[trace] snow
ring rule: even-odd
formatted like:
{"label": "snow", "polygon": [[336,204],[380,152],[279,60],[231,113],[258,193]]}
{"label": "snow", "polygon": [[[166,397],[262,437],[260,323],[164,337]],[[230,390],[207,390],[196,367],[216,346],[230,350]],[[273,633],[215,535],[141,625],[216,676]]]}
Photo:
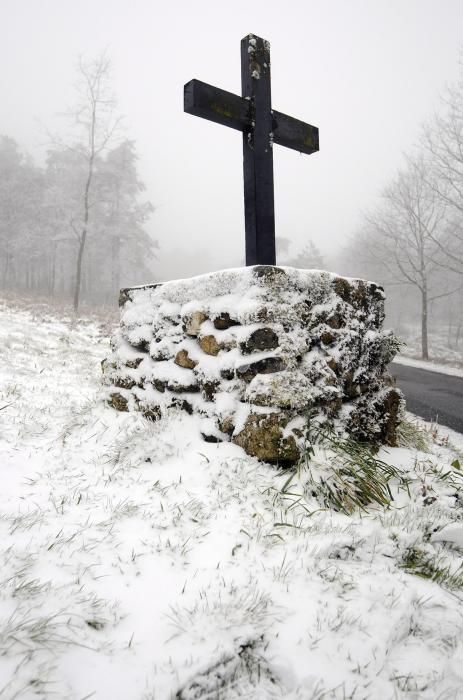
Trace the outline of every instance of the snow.
{"label": "snow", "polygon": [[[210,307],[210,313],[227,310],[223,303],[228,294],[229,309],[244,318],[248,309],[252,312],[255,308],[255,299],[259,300],[265,296],[266,288],[257,286],[253,266],[245,268],[241,267],[225,269],[210,273],[165,282],[161,284],[145,285],[129,289],[145,292],[146,302],[144,307],[146,318],[150,318],[153,312],[152,295],[169,303],[186,305],[191,301],[191,310],[195,309],[198,300],[210,301],[220,297],[220,308]],[[310,290],[310,294],[315,294],[318,288],[320,299],[339,275],[323,270],[313,269],[307,270],[284,266],[276,268],[287,272],[292,284],[300,290]],[[144,322],[140,314],[142,296],[138,292],[137,299],[136,315],[130,320],[136,324]],[[375,286],[378,294],[384,296],[384,292],[372,282],[358,278],[342,277],[352,283],[360,282]],[[282,278],[282,285],[288,286],[287,278]],[[237,312],[234,305],[237,301],[240,305]],[[128,319],[128,311],[124,311],[124,317]],[[277,276],[273,282],[278,287]],[[323,310],[321,306],[318,310]]]}
{"label": "snow", "polygon": [[[410,475],[409,493],[393,486],[394,501],[390,510],[372,506],[348,515],[326,509],[304,490],[310,474],[304,464],[290,475],[249,457],[232,443],[212,444],[201,441],[199,417],[174,412],[154,423],[137,413],[119,413],[103,404],[99,362],[110,352],[106,329],[95,322],[71,322],[0,307],[0,454],[2,478],[0,493],[0,698],[102,698],[126,700],[224,698],[387,698],[463,698],[463,592],[407,572],[399,564],[410,547],[417,547],[455,574],[461,565],[461,471],[450,464],[461,457],[463,437],[424,426],[428,450],[402,447],[380,451],[379,457]],[[334,457],[330,451],[316,447],[311,469],[324,473]],[[452,472],[451,483],[438,474]]]}
{"label": "snow", "polygon": [[[326,271],[264,266],[254,266],[217,271],[193,278],[123,290],[120,327],[111,344],[113,352],[105,365],[109,401],[117,408],[136,407],[152,415],[173,405],[216,419],[216,428],[233,441],[246,428],[239,441],[249,454],[277,461],[277,448],[269,442],[264,451],[249,442],[248,433],[256,421],[255,414],[264,410],[249,411],[250,404],[278,408],[279,418],[273,416],[270,424],[286,426],[296,412],[306,412],[310,407],[326,420],[334,420],[339,414],[347,431],[351,426],[364,436],[387,435],[388,442],[392,442],[396,413],[400,410],[401,396],[383,373],[389,360],[396,354],[397,344],[391,332],[382,330],[384,294],[374,283],[340,277]],[[212,397],[222,390],[235,397],[235,405],[224,413]],[[292,446],[291,460],[304,445],[304,431],[289,435],[286,444]],[[139,358],[127,357],[127,343],[136,346]],[[340,411],[342,399],[353,406]],[[252,378],[255,373],[265,373],[269,376]],[[389,397],[382,391],[386,385]]]}
{"label": "snow", "polygon": [[404,356],[401,354],[395,357],[393,361],[398,364],[401,364],[405,366],[414,367],[443,374],[450,376],[463,377],[463,369],[432,361],[421,360]]}
{"label": "snow", "polygon": [[420,362],[424,362],[430,369],[434,366],[438,367],[437,371],[441,372],[441,366],[450,371],[455,368],[463,371],[463,353],[459,336],[458,328],[451,328],[440,319],[434,318],[428,332],[429,361],[422,361],[421,356],[421,329],[418,325],[400,323],[396,329],[396,333],[404,344],[401,351],[401,357]]}
{"label": "snow", "polygon": [[452,524],[445,526],[440,530],[431,536],[431,542],[447,542],[453,544],[463,550],[463,523],[452,523]]}

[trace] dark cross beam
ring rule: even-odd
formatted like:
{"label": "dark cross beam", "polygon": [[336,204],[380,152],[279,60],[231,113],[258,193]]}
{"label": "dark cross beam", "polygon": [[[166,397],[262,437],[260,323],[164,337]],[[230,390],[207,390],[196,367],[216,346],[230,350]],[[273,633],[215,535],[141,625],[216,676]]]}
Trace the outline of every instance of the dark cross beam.
{"label": "dark cross beam", "polygon": [[241,131],[243,135],[244,187],[246,245],[246,265],[264,264],[271,265],[276,264],[274,207],[273,154],[272,147],[274,143],[308,154],[319,151],[319,136],[318,128],[271,109],[270,46],[268,41],[250,34],[241,41],[242,97],[194,79],[184,86],[184,111]]}

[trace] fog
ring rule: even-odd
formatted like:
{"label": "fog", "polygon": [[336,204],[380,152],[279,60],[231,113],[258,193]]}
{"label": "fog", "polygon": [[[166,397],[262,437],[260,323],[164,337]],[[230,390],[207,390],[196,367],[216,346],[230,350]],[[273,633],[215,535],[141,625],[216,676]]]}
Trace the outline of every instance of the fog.
{"label": "fog", "polygon": [[414,144],[421,122],[431,114],[446,83],[456,79],[463,13],[461,0],[395,0],[314,2],[295,0],[286,3],[267,1],[223,3],[211,0],[165,3],[148,0],[81,0],[78,4],[69,0],[3,0],[0,49],[2,110],[0,132],[13,138],[40,163],[47,146],[46,130],[60,131],[66,126],[59,115],[74,101],[75,66],[78,56],[95,57],[105,49],[112,62],[112,83],[125,124],[127,137],[134,140],[139,157],[139,175],[156,210],[147,227],[160,246],[153,275],[161,279],[241,264],[244,256],[244,233],[241,135],[235,131],[183,113],[183,85],[194,77],[240,95],[240,39],[250,31],[271,41],[272,55],[272,100],[274,108],[320,127],[320,152],[309,157],[277,146],[274,150],[276,218],[277,235],[289,238],[295,251],[310,237],[325,254],[338,249],[358,224],[359,217],[399,166],[402,152]]}

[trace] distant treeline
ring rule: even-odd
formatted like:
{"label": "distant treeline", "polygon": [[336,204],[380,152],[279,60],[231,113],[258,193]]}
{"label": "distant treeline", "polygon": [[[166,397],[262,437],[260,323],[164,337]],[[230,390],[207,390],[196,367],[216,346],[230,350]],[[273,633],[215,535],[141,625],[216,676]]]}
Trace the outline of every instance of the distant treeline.
{"label": "distant treeline", "polygon": [[157,246],[143,227],[154,209],[148,201],[139,201],[145,187],[137,175],[137,157],[133,142],[122,137],[121,120],[111,88],[111,65],[104,53],[97,59],[79,61],[75,108],[67,114],[72,134],[67,140],[51,136],[45,167],[37,167],[12,138],[0,135],[0,289],[72,300],[76,311],[82,299],[90,303],[113,303],[121,286],[135,283],[145,278]]}
{"label": "distant treeline", "polygon": [[[76,264],[83,224],[85,187],[88,171],[87,159],[77,148],[58,147],[49,150],[45,167],[37,167],[27,154],[22,153],[13,139],[3,135],[0,139],[0,288],[17,292],[69,299],[74,297],[76,282]],[[95,158],[89,210],[88,233],[82,264],[81,296],[89,303],[113,302],[120,286],[146,278],[156,245],[143,228],[154,207],[148,202],[138,201],[144,188],[137,175],[134,144],[126,140],[102,157]]]}

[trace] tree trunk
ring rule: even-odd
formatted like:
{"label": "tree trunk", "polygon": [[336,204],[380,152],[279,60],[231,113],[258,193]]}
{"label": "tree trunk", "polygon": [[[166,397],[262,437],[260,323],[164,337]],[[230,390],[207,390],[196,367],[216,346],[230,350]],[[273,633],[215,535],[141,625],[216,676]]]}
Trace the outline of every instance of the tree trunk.
{"label": "tree trunk", "polygon": [[[82,272],[82,263],[86,240],[89,218],[89,213],[90,209],[89,204],[89,197],[93,174],[94,154],[93,145],[92,146],[92,151],[89,159],[87,180],[86,182],[84,196],[84,214],[82,231],[79,242],[79,247],[77,259],[76,280],[73,306],[76,313],[79,306],[81,284]],[[93,143],[94,133],[95,115],[93,112],[92,133],[92,143]]]}
{"label": "tree trunk", "polygon": [[112,238],[112,248],[111,285],[111,292],[116,298],[119,292],[120,282],[120,238],[118,234]]}
{"label": "tree trunk", "polygon": [[52,251],[51,264],[49,274],[49,283],[48,294],[54,299],[55,293],[56,269],[57,247],[57,243],[53,243]]}
{"label": "tree trunk", "polygon": [[426,286],[421,289],[422,295],[421,325],[421,337],[422,355],[422,359],[427,360],[429,359],[428,348],[428,303],[427,290]]}
{"label": "tree trunk", "polygon": [[79,246],[77,260],[76,275],[74,295],[73,306],[75,312],[79,311],[78,310],[80,298],[81,279],[82,275],[82,265],[83,255],[85,247],[86,237],[86,228],[84,228],[79,242]]}
{"label": "tree trunk", "polygon": [[9,288],[10,268],[10,254],[8,250],[7,248],[5,260],[4,277],[4,286],[5,288]]}

